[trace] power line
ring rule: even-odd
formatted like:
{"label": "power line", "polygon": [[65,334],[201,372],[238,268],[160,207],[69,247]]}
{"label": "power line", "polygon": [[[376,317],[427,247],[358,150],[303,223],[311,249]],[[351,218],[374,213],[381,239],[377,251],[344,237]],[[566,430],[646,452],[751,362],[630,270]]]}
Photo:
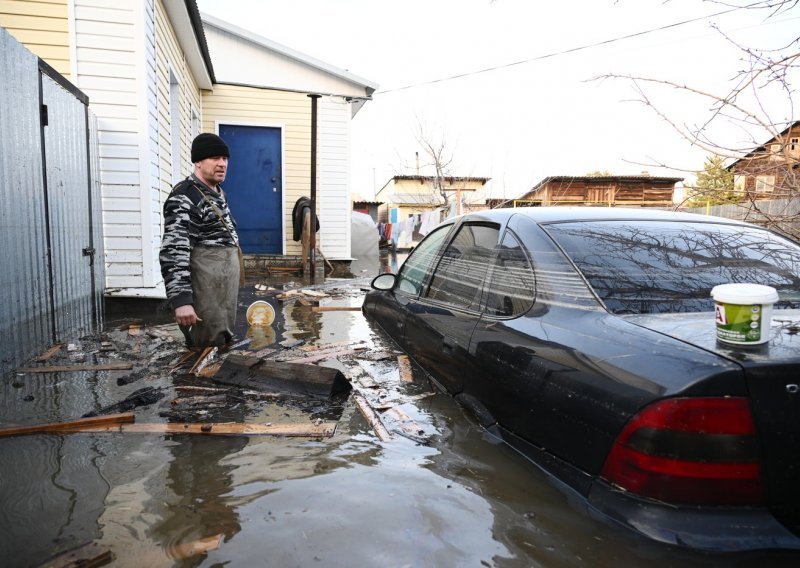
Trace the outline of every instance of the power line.
{"label": "power line", "polygon": [[386,94],[439,83],[472,76],[537,61],[577,52],[618,42],[677,27],[740,10],[756,6],[759,2],[746,6],[732,8],[715,13],[662,26],[642,31],[555,52],[518,61],[432,80],[425,81],[391,89],[377,91],[374,95]]}

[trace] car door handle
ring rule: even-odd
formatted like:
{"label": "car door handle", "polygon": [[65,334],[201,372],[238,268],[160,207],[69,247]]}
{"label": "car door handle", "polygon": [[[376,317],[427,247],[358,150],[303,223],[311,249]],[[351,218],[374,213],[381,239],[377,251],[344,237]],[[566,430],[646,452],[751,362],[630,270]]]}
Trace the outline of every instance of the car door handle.
{"label": "car door handle", "polygon": [[451,353],[456,350],[457,345],[457,341],[453,338],[447,337],[443,337],[442,343],[443,345],[443,351],[446,353]]}

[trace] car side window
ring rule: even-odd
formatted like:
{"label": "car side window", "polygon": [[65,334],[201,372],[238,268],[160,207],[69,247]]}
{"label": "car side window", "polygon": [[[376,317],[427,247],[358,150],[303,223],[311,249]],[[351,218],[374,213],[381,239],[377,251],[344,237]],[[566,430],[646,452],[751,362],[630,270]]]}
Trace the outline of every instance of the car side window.
{"label": "car side window", "polygon": [[486,296],[485,309],[488,314],[501,317],[512,317],[527,312],[533,305],[535,293],[535,284],[533,271],[527,256],[519,241],[511,232],[507,231],[496,252]]}
{"label": "car side window", "polygon": [[426,298],[464,308],[477,309],[483,284],[493,251],[499,238],[499,227],[494,225],[478,224],[465,224],[460,228],[458,233],[445,250],[434,272]]}
{"label": "car side window", "polygon": [[436,256],[452,225],[448,225],[438,228],[429,234],[408,256],[398,273],[395,289],[407,294],[417,296],[421,293],[423,284],[430,271]]}

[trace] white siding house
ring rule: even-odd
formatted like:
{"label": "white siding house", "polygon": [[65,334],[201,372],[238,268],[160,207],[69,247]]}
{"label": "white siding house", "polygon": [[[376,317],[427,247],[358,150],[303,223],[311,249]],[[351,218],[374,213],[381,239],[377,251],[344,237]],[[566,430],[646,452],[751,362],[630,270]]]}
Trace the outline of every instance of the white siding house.
{"label": "white siding house", "polygon": [[277,127],[281,129],[283,142],[282,154],[283,190],[283,254],[300,255],[300,243],[292,241],[291,212],[297,199],[310,194],[311,101],[307,94],[321,94],[318,104],[318,153],[317,208],[320,221],[319,246],[327,259],[350,259],[350,223],[351,215],[349,155],[350,120],[376,89],[376,84],[203,13],[202,18],[216,80],[213,92],[203,92],[204,120],[202,130],[216,132],[221,123],[244,125]]}
{"label": "white siding house", "polygon": [[195,36],[199,15],[193,2],[150,0],[118,0],[110,4],[93,0],[76,0],[70,3],[72,81],[89,96],[91,108],[98,117],[107,295],[161,298],[165,297],[158,259],[162,228],[162,205],[176,178],[190,173],[189,147],[201,110],[200,89],[212,88],[213,73],[204,47]]}
{"label": "white siding house", "polygon": [[17,0],[0,3],[0,24],[41,58],[52,65],[89,97],[90,109],[97,118],[105,253],[106,295],[165,298],[158,258],[162,228],[162,205],[175,179],[190,173],[189,146],[193,135],[197,133],[202,112],[200,90],[213,87],[213,73],[195,0]]}

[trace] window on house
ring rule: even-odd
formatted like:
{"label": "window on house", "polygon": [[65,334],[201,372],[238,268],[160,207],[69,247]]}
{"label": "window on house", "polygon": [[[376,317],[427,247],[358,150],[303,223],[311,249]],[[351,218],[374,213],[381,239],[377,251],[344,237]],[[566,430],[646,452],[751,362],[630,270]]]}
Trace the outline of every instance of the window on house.
{"label": "window on house", "polygon": [[782,159],[781,150],[781,144],[777,143],[773,143],[769,145],[769,160],[778,160]]}
{"label": "window on house", "polygon": [[796,137],[790,138],[789,145],[789,151],[791,155],[796,156],[800,155],[800,138]]}
{"label": "window on house", "polygon": [[773,191],[775,183],[775,176],[766,176],[762,175],[756,177],[755,189],[756,193],[770,193]]}
{"label": "window on house", "polygon": [[734,175],[734,194],[744,194],[746,186],[746,176],[742,175]]}
{"label": "window on house", "polygon": [[177,183],[182,177],[181,173],[180,132],[180,87],[176,74],[170,69],[169,113],[170,121],[171,156],[170,156],[172,179],[173,184]]}
{"label": "window on house", "polygon": [[199,116],[193,104],[190,108],[190,119],[191,125],[190,136],[190,140],[194,140],[194,139],[199,133]]}

